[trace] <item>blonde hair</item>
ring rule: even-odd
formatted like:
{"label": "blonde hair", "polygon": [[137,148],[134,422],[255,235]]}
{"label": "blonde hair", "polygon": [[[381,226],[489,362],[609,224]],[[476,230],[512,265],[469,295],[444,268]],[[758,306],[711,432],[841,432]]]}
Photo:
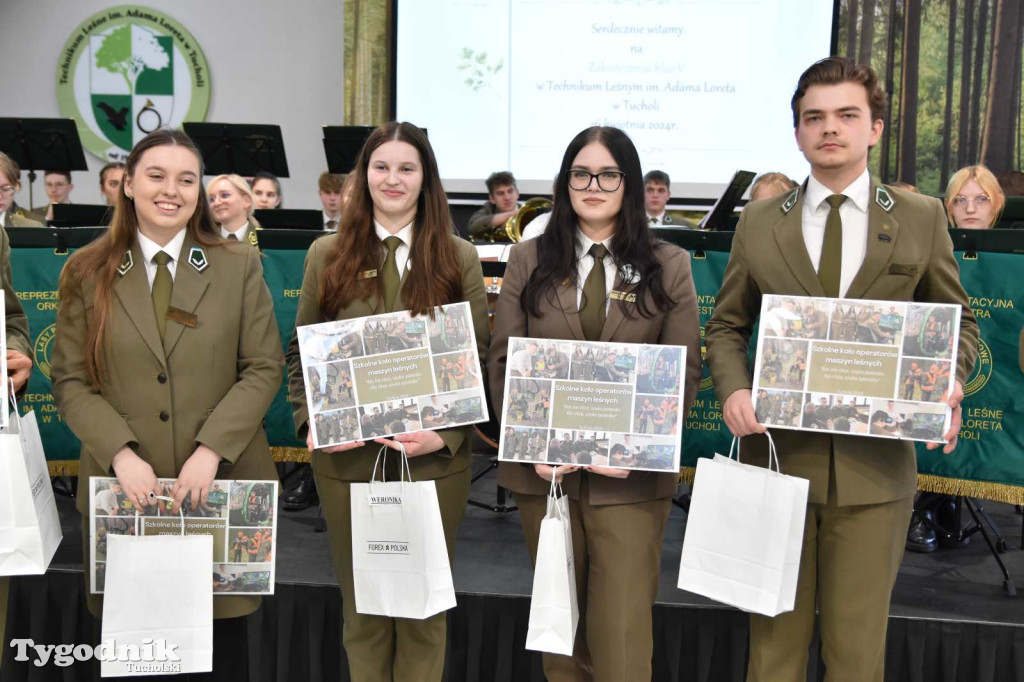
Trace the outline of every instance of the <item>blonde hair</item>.
{"label": "blonde hair", "polygon": [[770,196],[776,196],[793,189],[797,187],[797,183],[784,174],[779,172],[769,172],[761,175],[756,179],[751,188],[750,193],[752,201],[760,189],[774,190]]}
{"label": "blonde hair", "polygon": [[20,188],[20,167],[16,162],[3,152],[0,152],[0,174],[6,177],[14,185]]}
{"label": "blonde hair", "polygon": [[206,186],[207,195],[211,194],[211,187],[216,183],[222,180],[228,181],[240,193],[248,198],[250,202],[250,207],[246,214],[247,218],[251,218],[254,210],[254,197],[251,189],[245,179],[236,174],[222,174],[215,177],[208,182]]}
{"label": "blonde hair", "polygon": [[991,227],[998,223],[1000,216],[1005,204],[1005,196],[994,174],[985,165],[972,165],[959,169],[951,178],[947,186],[944,201],[945,207],[951,223],[955,224],[952,214],[953,199],[958,195],[969,181],[975,181],[988,196],[992,203],[993,212],[991,224],[986,227]]}

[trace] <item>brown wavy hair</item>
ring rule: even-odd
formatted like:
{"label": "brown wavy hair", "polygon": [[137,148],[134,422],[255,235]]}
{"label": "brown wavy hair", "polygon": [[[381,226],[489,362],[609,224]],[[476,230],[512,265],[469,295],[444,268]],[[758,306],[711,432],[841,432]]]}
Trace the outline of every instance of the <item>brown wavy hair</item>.
{"label": "brown wavy hair", "polygon": [[[110,318],[112,292],[118,269],[124,261],[125,254],[135,242],[139,224],[134,201],[128,198],[122,190],[119,194],[109,228],[102,236],[70,256],[60,276],[59,291],[60,299],[64,301],[79,293],[84,286],[91,286],[95,288],[94,311],[89,319],[85,349],[85,362],[91,380],[95,388],[101,387],[103,345]],[[125,181],[132,177],[143,154],[150,149],[162,146],[182,146],[192,152],[198,160],[200,180],[203,173],[203,163],[201,155],[191,138],[181,131],[162,129],[151,133],[137,143],[126,160]],[[196,210],[186,223],[186,229],[193,242],[203,246],[212,246],[224,243],[215,230],[206,194],[201,182],[197,180],[199,194]]]}
{"label": "brown wavy hair", "polygon": [[390,141],[406,142],[418,150],[423,172],[423,182],[417,202],[410,257],[411,267],[402,285],[402,300],[412,314],[432,314],[434,307],[458,301],[462,299],[461,270],[457,250],[452,238],[454,231],[446,196],[442,186],[434,153],[424,133],[410,122],[390,122],[375,129],[365,142],[350,177],[352,184],[352,195],[342,214],[334,242],[334,248],[329,252],[319,291],[320,312],[324,319],[335,319],[339,311],[353,301],[369,299],[374,292],[383,301],[383,283],[381,277],[358,279],[359,273],[380,268],[387,250],[375,232],[372,203],[366,178],[370,159],[376,149]]}

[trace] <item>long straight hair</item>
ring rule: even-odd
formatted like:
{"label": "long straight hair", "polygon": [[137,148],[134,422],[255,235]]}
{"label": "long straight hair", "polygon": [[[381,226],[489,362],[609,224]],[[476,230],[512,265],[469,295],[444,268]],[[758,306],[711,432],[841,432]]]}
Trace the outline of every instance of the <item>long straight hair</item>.
{"label": "long straight hair", "polygon": [[654,316],[655,311],[650,309],[647,300],[649,296],[657,310],[665,311],[677,303],[668,294],[662,281],[662,265],[655,255],[658,241],[650,230],[644,206],[644,186],[639,156],[630,138],[619,128],[594,126],[584,130],[575,136],[566,149],[554,187],[553,207],[548,225],[537,241],[538,264],[521,293],[520,304],[524,314],[540,316],[539,302],[543,296],[552,301],[557,286],[568,279],[578,285],[578,260],[576,236],[578,218],[572,206],[568,181],[569,171],[577,155],[586,145],[597,142],[608,150],[624,174],[623,200],[612,239],[611,250],[620,267],[628,265],[639,278],[635,302],[631,303],[619,298],[619,304],[627,316],[634,317],[637,312],[644,317]]}
{"label": "long straight hair", "polygon": [[[106,333],[110,322],[111,296],[118,270],[137,237],[139,223],[134,200],[127,197],[122,189],[119,193],[109,228],[102,236],[70,256],[61,274],[59,286],[61,300],[66,301],[79,292],[87,278],[95,290],[93,315],[89,319],[85,347],[85,362],[92,383],[97,388],[101,386],[103,369],[102,356]],[[182,132],[170,129],[160,129],[149,134],[136,144],[125,162],[125,180],[132,178],[145,151],[162,146],[181,146],[192,152],[199,162],[198,199],[196,209],[185,226],[191,241],[203,246],[211,246],[224,243],[215,232],[206,194],[201,182],[203,163],[201,155],[191,138]]]}
{"label": "long straight hair", "polygon": [[367,177],[370,158],[376,149],[390,141],[406,142],[418,150],[423,174],[423,182],[417,203],[410,255],[411,267],[402,285],[401,294],[403,302],[412,314],[432,314],[434,307],[458,301],[462,298],[461,269],[456,248],[452,240],[453,226],[445,193],[442,186],[434,153],[424,133],[410,122],[390,122],[379,127],[371,133],[361,151],[350,177],[352,184],[351,196],[344,207],[332,250],[329,254],[319,290],[320,312],[324,319],[334,319],[339,311],[355,300],[368,299],[375,293],[383,301],[383,283],[381,277],[359,279],[359,273],[380,268],[386,249],[375,232],[372,203]]}

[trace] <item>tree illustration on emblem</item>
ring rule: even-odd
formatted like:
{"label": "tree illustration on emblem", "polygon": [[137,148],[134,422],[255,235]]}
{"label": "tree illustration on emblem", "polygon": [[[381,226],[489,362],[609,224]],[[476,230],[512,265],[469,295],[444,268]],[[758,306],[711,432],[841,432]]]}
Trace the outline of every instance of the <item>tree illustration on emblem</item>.
{"label": "tree illustration on emblem", "polygon": [[160,71],[170,66],[170,57],[153,34],[146,30],[132,31],[129,23],[112,31],[103,41],[95,56],[97,67],[122,76],[129,88],[131,94],[135,94],[135,86],[140,74],[147,69]]}

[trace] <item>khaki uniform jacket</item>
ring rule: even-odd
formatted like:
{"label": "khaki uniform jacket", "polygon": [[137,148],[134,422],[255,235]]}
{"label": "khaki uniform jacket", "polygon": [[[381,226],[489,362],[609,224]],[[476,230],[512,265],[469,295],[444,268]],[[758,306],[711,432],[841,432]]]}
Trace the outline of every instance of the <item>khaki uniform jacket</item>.
{"label": "khaki uniform jacket", "polygon": [[[788,194],[748,204],[741,215],[713,317],[706,325],[706,356],[719,399],[723,404],[733,392],[753,386],[748,357],[749,339],[759,313],[762,294],[774,294],[825,297],[805,246],[802,231],[803,187]],[[950,303],[962,305],[956,377],[965,384],[977,356],[978,327],[961,284],[942,203],[936,199],[878,184],[872,177],[866,254],[845,298]],[[916,490],[916,463],[913,442],[847,435],[820,434],[772,429],[783,473],[811,480],[809,502],[826,503],[831,450],[834,454],[838,505],[844,506],[890,502],[912,496]],[[767,439],[760,435],[743,439],[743,461],[765,466],[767,461]]]}
{"label": "khaki uniform jacket", "polygon": [[[447,446],[440,451],[409,459],[412,480],[430,480],[442,478],[462,471],[470,465],[472,426],[436,430]],[[482,362],[485,355],[488,338],[488,315],[481,265],[475,248],[466,241],[452,234],[461,263],[463,300],[470,302],[479,355]],[[320,278],[338,235],[332,233],[318,239],[311,245],[305,261],[303,282],[297,311],[295,327],[331,321],[322,316],[319,309]],[[344,481],[370,481],[374,463],[381,446],[371,441],[364,447],[340,453],[326,453],[317,449],[312,456],[312,462],[317,474]],[[309,418],[297,334],[294,330],[287,351],[289,390],[297,436],[304,442]],[[375,294],[371,300],[353,300],[334,319],[350,319],[387,312]],[[394,311],[405,310],[400,291]]]}
{"label": "khaki uniform jacket", "polygon": [[9,209],[4,215],[3,228],[13,227],[17,228],[22,227],[45,227],[45,223],[26,217],[19,209],[19,213]]}
{"label": "khaki uniform jacket", "polygon": [[[4,292],[6,333],[7,349],[18,351],[30,358],[32,357],[32,344],[28,327],[27,319],[12,283],[11,252],[9,237],[4,230],[0,229],[0,287]],[[8,213],[8,218],[12,215]]]}
{"label": "khaki uniform jacket", "polygon": [[[527,316],[520,307],[521,292],[538,264],[538,239],[512,246],[497,307],[491,346],[488,355],[488,372],[492,401],[497,414],[501,416],[509,338],[514,336],[547,339],[585,340],[578,313],[576,284],[564,283],[557,287],[555,297],[541,297],[539,317]],[[656,255],[662,266],[662,278],[669,296],[678,303],[667,312],[658,311],[652,301],[648,300],[648,309],[656,312],[650,317],[629,317],[624,313],[621,302],[612,300],[600,340],[606,342],[661,344],[686,346],[687,354],[684,384],[684,418],[695,398],[701,372],[700,327],[694,283],[692,278],[689,253],[674,245],[659,243]],[[627,479],[617,479],[596,475],[589,477],[589,501],[595,505],[621,504],[658,499],[674,495],[678,485],[678,474],[632,471]],[[507,462],[499,465],[499,484],[514,492],[546,496],[551,485],[536,475],[533,465]],[[580,473],[576,472],[563,477],[563,488],[574,500],[579,498]],[[627,293],[633,289],[617,275],[613,290]]]}
{"label": "khaki uniform jacket", "polygon": [[[133,266],[114,279],[101,389],[91,387],[83,354],[89,319],[93,316],[94,288],[91,280],[84,281],[80,290],[60,303],[52,361],[53,393],[62,417],[82,443],[78,508],[87,517],[89,510],[88,481],[91,476],[112,477],[111,460],[126,444],[152,466],[157,477],[175,477],[200,443],[223,457],[216,478],[276,480],[276,473],[262,420],[282,382],[283,355],[271,297],[265,284],[258,251],[242,245],[203,247],[208,264],[201,272],[188,261],[194,242],[186,236],[174,274],[171,307],[194,316],[194,328],[169,318],[162,344],[156,324],[149,285],[138,243],[131,248]],[[245,615],[258,607],[258,597],[218,597],[215,601],[215,618]]]}

